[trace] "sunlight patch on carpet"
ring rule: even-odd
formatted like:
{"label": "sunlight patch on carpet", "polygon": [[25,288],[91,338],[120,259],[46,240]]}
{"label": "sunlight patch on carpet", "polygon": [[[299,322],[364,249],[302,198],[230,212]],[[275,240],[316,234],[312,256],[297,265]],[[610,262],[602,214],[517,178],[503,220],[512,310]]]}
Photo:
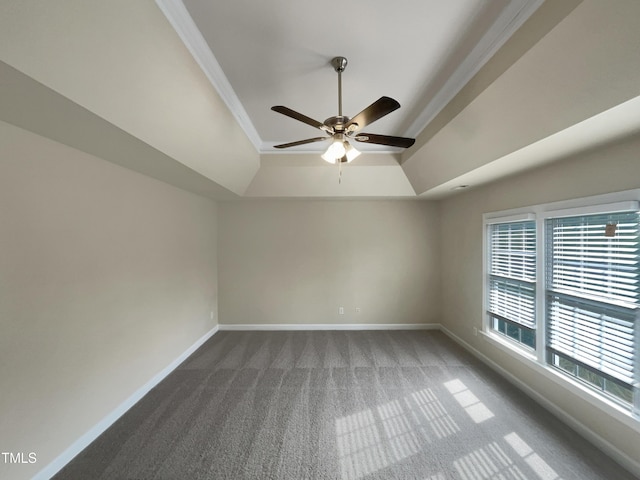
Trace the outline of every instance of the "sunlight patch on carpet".
{"label": "sunlight patch on carpet", "polygon": [[463,480],[473,480],[492,479],[499,478],[505,480],[530,480],[496,442],[492,442],[484,447],[477,449],[455,461],[453,465]]}
{"label": "sunlight patch on carpet", "polygon": [[505,441],[513,448],[518,455],[522,457],[532,470],[539,476],[541,480],[559,480],[560,478],[556,472],[537,454],[536,454],[526,442],[514,432],[512,432],[504,437]]}
{"label": "sunlight patch on carpet", "polygon": [[447,389],[454,397],[456,401],[460,404],[475,423],[481,423],[495,416],[466,386],[461,380],[455,379],[444,384]]}

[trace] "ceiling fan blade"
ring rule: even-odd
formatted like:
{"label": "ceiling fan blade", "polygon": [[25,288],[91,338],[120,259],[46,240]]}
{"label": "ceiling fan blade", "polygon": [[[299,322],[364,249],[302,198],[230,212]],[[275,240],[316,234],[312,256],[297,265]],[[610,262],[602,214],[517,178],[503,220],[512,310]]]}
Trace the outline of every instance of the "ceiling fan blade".
{"label": "ceiling fan blade", "polygon": [[284,106],[272,106],[271,110],[282,114],[299,121],[307,124],[311,126],[328,132],[333,134],[333,130],[322,123]]}
{"label": "ceiling fan blade", "polygon": [[275,145],[274,148],[287,148],[300,145],[326,140],[330,138],[331,137],[316,137],[314,138],[313,138],[297,141],[284,144]]}
{"label": "ceiling fan blade", "polygon": [[369,124],[370,124],[397,109],[400,108],[400,104],[395,100],[389,97],[383,96],[352,118],[345,126],[347,130],[358,130]]}
{"label": "ceiling fan blade", "polygon": [[412,146],[415,142],[415,139],[412,138],[382,135],[373,134],[365,133],[361,133],[354,137],[355,140],[360,142],[384,145],[397,147],[408,148]]}

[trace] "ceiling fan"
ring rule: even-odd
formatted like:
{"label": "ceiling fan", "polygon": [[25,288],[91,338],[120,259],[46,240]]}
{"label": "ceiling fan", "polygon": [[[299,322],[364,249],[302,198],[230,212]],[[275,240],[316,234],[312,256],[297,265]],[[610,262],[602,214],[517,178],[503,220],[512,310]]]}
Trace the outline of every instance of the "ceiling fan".
{"label": "ceiling fan", "polygon": [[350,139],[360,142],[406,148],[414,145],[415,139],[411,138],[364,133],[360,133],[361,129],[399,108],[400,104],[395,100],[389,97],[383,96],[352,118],[342,115],[342,88],[341,75],[347,65],[347,58],[339,56],[332,59],[331,63],[338,75],[338,115],[328,118],[322,123],[284,106],[272,106],[272,110],[319,129],[330,135],[328,136],[312,138],[274,146],[281,149],[332,139],[331,144],[321,158],[332,164],[350,162],[361,153],[349,143]]}

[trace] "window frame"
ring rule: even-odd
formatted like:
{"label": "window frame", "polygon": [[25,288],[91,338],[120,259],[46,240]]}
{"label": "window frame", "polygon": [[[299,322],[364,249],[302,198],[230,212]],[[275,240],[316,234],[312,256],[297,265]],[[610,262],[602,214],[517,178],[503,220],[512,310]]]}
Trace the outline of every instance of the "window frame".
{"label": "window frame", "polygon": [[[539,288],[538,281],[538,243],[536,218],[534,214],[530,213],[525,213],[521,214],[513,215],[485,219],[485,232],[484,239],[486,244],[484,257],[485,263],[484,267],[485,281],[484,285],[485,293],[483,296],[483,309],[487,318],[483,326],[483,330],[490,331],[495,334],[492,324],[494,318],[500,320],[499,315],[490,312],[490,307],[491,303],[490,298],[491,290],[490,286],[492,278],[495,274],[491,271],[491,256],[492,251],[491,244],[489,240],[491,236],[491,229],[494,225],[517,224],[528,222],[534,222],[534,226],[536,234],[535,245],[535,253],[536,269],[535,271],[536,281],[531,283],[534,285],[534,324],[536,324],[536,333],[535,344],[538,345],[537,324],[537,311],[538,307],[537,300]],[[508,335],[504,334],[505,339],[528,352],[535,352],[536,348],[527,346],[522,342],[518,342],[510,338]],[[502,320],[507,323],[517,324],[517,322],[502,317]]]}
{"label": "window frame", "polygon": [[[628,423],[640,433],[640,393],[636,392],[631,408],[584,384],[579,380],[553,366],[547,361],[546,310],[546,235],[546,219],[553,218],[579,216],[634,210],[640,212],[640,189],[625,191],[536,205],[520,208],[487,213],[483,214],[483,233],[482,237],[483,267],[482,326],[480,331],[483,337],[493,344],[546,377],[551,379],[607,413]],[[489,312],[490,252],[490,228],[493,224],[514,222],[534,219],[536,231],[536,288],[535,292],[536,324],[536,347],[534,351],[500,333],[494,331],[491,326],[492,317]],[[640,355],[640,312],[636,321],[636,355]],[[629,422],[630,417],[635,421]]]}

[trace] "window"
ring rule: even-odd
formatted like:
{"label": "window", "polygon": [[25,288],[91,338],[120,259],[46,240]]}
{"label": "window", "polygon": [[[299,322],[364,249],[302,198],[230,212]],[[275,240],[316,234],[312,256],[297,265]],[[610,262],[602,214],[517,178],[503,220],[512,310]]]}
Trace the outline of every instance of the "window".
{"label": "window", "polygon": [[[489,215],[485,217],[487,236],[487,254],[485,287],[487,319],[485,328],[489,335],[513,346],[516,350],[531,353],[536,362],[572,378],[582,388],[616,403],[640,418],[640,253],[640,208],[637,200],[551,211],[549,205],[532,207],[527,211],[500,217]],[[633,191],[635,198],[640,198],[640,191]]]}
{"label": "window", "polygon": [[594,387],[627,403],[632,403],[636,358],[635,332],[639,301],[639,242],[638,212],[617,213],[546,219],[546,305],[547,353],[549,363],[566,371]]}
{"label": "window", "polygon": [[511,222],[491,224],[489,231],[489,288],[488,311],[491,321],[491,328],[525,346],[535,349],[535,340],[536,242],[534,221],[515,221]]}

